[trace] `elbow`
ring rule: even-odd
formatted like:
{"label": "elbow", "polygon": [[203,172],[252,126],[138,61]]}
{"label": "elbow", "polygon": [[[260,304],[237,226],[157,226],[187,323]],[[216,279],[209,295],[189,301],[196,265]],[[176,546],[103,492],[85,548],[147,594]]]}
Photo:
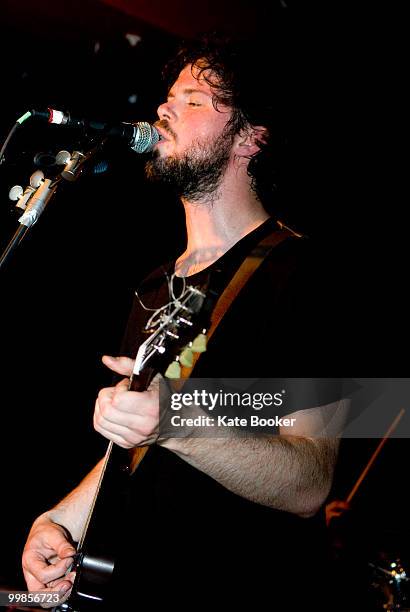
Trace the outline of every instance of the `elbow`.
{"label": "elbow", "polygon": [[[296,514],[302,518],[310,518],[316,515],[325,504],[331,490],[337,454],[338,441],[337,443],[320,444],[318,448],[317,462],[314,471],[304,480],[305,486],[300,486],[298,498],[300,502],[300,508]],[[306,485],[309,481],[309,486]]]}
{"label": "elbow", "polygon": [[319,506],[315,505],[315,506],[305,510],[301,510],[296,513],[300,518],[303,518],[308,519],[313,517],[317,514],[320,509],[320,504]]}
{"label": "elbow", "polygon": [[324,505],[329,495],[331,487],[331,479],[318,489],[305,491],[303,496],[302,494],[299,499],[303,500],[299,507],[295,513],[302,518],[311,518],[317,514]]}

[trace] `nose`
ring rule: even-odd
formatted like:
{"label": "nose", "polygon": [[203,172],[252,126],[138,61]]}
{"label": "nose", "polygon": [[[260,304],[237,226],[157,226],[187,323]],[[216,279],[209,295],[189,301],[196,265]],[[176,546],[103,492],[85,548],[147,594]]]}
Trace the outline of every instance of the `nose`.
{"label": "nose", "polygon": [[158,106],[157,113],[158,115],[161,120],[164,119],[169,120],[171,119],[173,115],[168,102],[165,102]]}

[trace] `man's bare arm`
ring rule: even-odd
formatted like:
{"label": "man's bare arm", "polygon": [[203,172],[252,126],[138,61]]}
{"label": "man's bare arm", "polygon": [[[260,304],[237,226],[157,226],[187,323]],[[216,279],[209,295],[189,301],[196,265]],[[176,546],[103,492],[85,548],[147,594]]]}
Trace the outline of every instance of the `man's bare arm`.
{"label": "man's bare arm", "polygon": [[[325,501],[330,489],[336,460],[342,423],[347,413],[348,402],[342,400],[326,406],[299,411],[286,417],[295,416],[296,422],[291,428],[281,427],[279,436],[266,437],[258,436],[243,437],[234,434],[230,437],[212,438],[196,438],[192,437],[163,439],[159,437],[159,381],[154,379],[147,391],[141,392],[129,391],[129,378],[124,378],[114,387],[102,389],[97,399],[94,416],[94,426],[98,432],[124,448],[142,447],[155,441],[178,455],[191,465],[207,474],[231,491],[245,498],[269,507],[294,513],[303,516],[312,516]],[[118,373],[128,377],[132,371],[134,361],[126,357],[113,358],[106,356],[102,359],[109,368]]]}
{"label": "man's bare arm", "polygon": [[81,482],[78,486],[74,489],[54,507],[41,516],[46,516],[55,523],[59,524],[65,527],[69,532],[74,541],[78,541],[84,528],[92,501],[96,491],[104,460],[102,459]]}
{"label": "man's bare arm", "polygon": [[269,507],[307,517],[314,515],[325,501],[330,489],[340,440],[327,434],[335,432],[335,427],[329,428],[329,411],[333,413],[333,425],[336,419],[339,425],[343,422],[347,411],[347,403],[342,401],[331,405],[298,412],[287,416],[288,419],[296,417],[295,425],[291,427],[281,428],[280,435],[269,437],[262,436],[211,438],[173,438],[160,442],[163,446],[174,452],[194,467],[206,473],[231,491],[245,498]]}

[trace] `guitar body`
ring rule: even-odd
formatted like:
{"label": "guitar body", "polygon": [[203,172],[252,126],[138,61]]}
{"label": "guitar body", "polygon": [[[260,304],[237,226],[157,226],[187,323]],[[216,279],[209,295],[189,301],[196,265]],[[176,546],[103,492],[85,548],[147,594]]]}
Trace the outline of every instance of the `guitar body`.
{"label": "guitar body", "polygon": [[[113,446],[108,461],[105,472],[104,479],[94,506],[92,520],[87,529],[87,533],[84,541],[78,549],[75,562],[71,570],[76,572],[74,584],[69,600],[58,607],[55,611],[85,612],[102,609],[112,582],[115,563],[118,553],[118,546],[121,537],[120,528],[124,511],[124,506],[127,502],[127,493],[129,485],[130,473],[128,465],[129,457],[127,451],[117,446]],[[109,525],[106,524],[109,516]]]}

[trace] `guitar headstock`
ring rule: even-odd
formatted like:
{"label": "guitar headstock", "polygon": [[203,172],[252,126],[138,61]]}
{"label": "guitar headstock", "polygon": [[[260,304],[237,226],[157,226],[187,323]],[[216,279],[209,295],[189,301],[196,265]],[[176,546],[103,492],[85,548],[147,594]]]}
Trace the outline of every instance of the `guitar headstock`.
{"label": "guitar headstock", "polygon": [[181,295],[170,304],[168,309],[163,311],[157,320],[155,328],[146,339],[140,346],[136,357],[133,374],[139,376],[147,367],[152,368],[170,378],[179,378],[178,364],[189,365],[191,352],[203,352],[206,347],[206,339],[205,332],[208,325],[207,309],[203,307],[207,300],[206,292],[198,287],[187,285]]}

